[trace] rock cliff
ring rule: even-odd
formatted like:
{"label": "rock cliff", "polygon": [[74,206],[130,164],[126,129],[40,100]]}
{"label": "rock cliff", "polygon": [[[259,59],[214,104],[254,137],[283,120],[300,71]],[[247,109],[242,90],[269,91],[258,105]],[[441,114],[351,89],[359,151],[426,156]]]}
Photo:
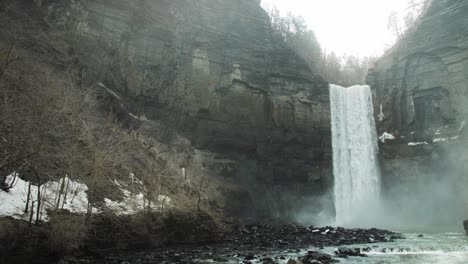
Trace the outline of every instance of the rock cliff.
{"label": "rock cliff", "polygon": [[[461,0],[432,1],[419,20],[377,63],[368,76],[368,83],[373,87],[376,112],[376,122],[379,136],[386,132],[393,134],[397,138],[380,144],[381,165],[387,192],[391,195],[399,195],[404,188],[406,201],[425,201],[419,211],[427,210],[431,217],[432,224],[454,222],[466,208],[466,203],[461,200],[465,196],[460,184],[466,182],[466,164],[468,158],[465,152],[467,132],[465,126],[468,115],[467,101],[468,97],[468,35],[466,30],[468,26],[468,2]],[[437,211],[436,207],[445,208],[446,213],[443,217]],[[429,206],[424,206],[430,203],[436,203]]]}
{"label": "rock cliff", "polygon": [[293,52],[272,32],[267,14],[262,9],[258,0],[201,0],[197,1],[185,0],[134,1],[120,0],[95,0],[81,1],[69,0],[65,1],[35,1],[45,15],[49,26],[70,32],[75,46],[71,53],[79,55],[80,76],[101,82],[124,97],[130,112],[141,119],[157,120],[169,125],[188,138],[196,148],[212,151],[216,156],[205,166],[222,178],[239,186],[241,190],[230,195],[232,214],[252,217],[291,216],[300,209],[297,201],[324,193],[330,186],[331,174],[329,98],[327,83],[312,72],[304,61]]}

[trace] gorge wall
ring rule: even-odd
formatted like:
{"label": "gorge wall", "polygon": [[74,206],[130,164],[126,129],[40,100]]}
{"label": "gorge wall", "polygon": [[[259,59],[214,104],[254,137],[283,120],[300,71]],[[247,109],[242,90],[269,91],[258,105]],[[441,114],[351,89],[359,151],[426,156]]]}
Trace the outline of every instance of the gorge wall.
{"label": "gorge wall", "polygon": [[380,159],[384,184],[388,197],[396,197],[394,204],[396,213],[405,215],[412,224],[439,226],[458,226],[462,218],[468,216],[465,187],[467,182],[466,174],[468,157],[466,153],[467,139],[466,121],[468,116],[468,33],[468,2],[461,0],[432,1],[417,23],[380,59],[368,76],[368,83],[373,87],[377,128],[379,136],[386,132],[392,134],[397,139],[381,141],[380,146]]}
{"label": "gorge wall", "polygon": [[328,84],[314,73],[271,29],[268,16],[257,0],[204,0],[156,1],[96,0],[70,1],[35,1],[45,15],[49,26],[71,33],[75,48],[70,53],[78,54],[81,76],[100,82],[122,96],[130,112],[141,119],[157,120],[171,126],[189,139],[197,148],[214,153],[214,158],[204,165],[215,175],[238,186],[240,190],[228,195],[230,213],[248,218],[267,217],[290,217],[297,213],[309,198],[324,194],[331,185],[330,113]]}

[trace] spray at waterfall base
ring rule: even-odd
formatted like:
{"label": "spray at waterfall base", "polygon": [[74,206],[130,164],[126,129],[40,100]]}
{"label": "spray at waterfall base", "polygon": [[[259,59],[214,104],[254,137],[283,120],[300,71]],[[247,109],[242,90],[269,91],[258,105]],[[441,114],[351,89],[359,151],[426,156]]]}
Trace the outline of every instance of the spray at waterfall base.
{"label": "spray at waterfall base", "polygon": [[[323,213],[317,218],[321,224],[333,224],[338,226],[353,227],[371,227],[388,228],[396,230],[409,230],[454,231],[460,228],[460,221],[463,217],[464,207],[459,198],[460,191],[456,191],[459,186],[457,178],[449,175],[454,174],[452,169],[444,169],[449,172],[442,178],[443,170],[436,168],[422,168],[415,158],[398,160],[383,160],[385,168],[392,166],[400,178],[387,171],[380,172],[379,163],[377,137],[371,88],[366,85],[353,86],[346,88],[335,85],[330,85],[331,121],[332,135],[334,184],[332,196],[334,209],[324,208]],[[434,161],[425,159],[423,163],[436,164],[453,164],[453,153],[444,153]],[[452,151],[455,146],[449,146]]]}

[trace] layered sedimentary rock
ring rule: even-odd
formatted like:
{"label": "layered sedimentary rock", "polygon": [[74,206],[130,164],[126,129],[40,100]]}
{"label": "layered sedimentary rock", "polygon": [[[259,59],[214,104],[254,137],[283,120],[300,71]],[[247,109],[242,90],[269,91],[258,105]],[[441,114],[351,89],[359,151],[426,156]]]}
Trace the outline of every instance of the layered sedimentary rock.
{"label": "layered sedimentary rock", "polygon": [[298,200],[322,193],[329,187],[331,176],[329,97],[327,83],[314,75],[307,65],[272,32],[268,17],[257,0],[183,0],[177,1],[169,0],[149,1],[103,0],[71,1],[35,1],[47,14],[47,20],[51,26],[68,30],[75,37],[76,49],[72,53],[80,55],[80,75],[90,76],[123,95],[133,115],[164,122],[189,138],[196,147],[216,153],[216,157],[206,167],[241,187],[243,200],[239,200],[239,193],[233,195],[231,208],[241,208],[235,214],[254,216],[290,215],[299,209],[294,206]]}
{"label": "layered sedimentary rock", "polygon": [[467,114],[466,101],[468,94],[468,36],[465,31],[468,24],[468,2],[456,0],[446,0],[444,1],[434,1],[417,24],[407,32],[405,36],[389,51],[380,59],[371,73],[368,80],[375,91],[377,106],[382,105],[382,111],[384,115],[379,126],[379,131],[387,131],[398,130],[399,134],[407,136],[414,132],[414,140],[424,140],[433,139],[434,134],[445,132],[441,130],[437,131],[440,127],[451,126],[457,130]]}
{"label": "layered sedimentary rock", "polygon": [[[405,196],[410,203],[422,199],[428,203],[436,203],[429,207],[423,206],[420,210],[426,210],[433,218],[424,217],[434,224],[441,219],[445,223],[456,220],[452,208],[457,208],[458,214],[463,213],[461,208],[466,208],[465,202],[461,201],[464,192],[460,187],[464,182],[468,157],[465,152],[466,144],[466,131],[465,126],[468,115],[468,2],[461,0],[433,1],[424,12],[420,20],[399,40],[397,44],[380,59],[368,76],[368,83],[373,87],[376,112],[377,128],[380,136],[385,132],[392,134],[397,139],[384,141],[380,146],[381,164],[384,183],[390,196],[402,193],[411,194]],[[434,208],[445,208],[443,215]]]}

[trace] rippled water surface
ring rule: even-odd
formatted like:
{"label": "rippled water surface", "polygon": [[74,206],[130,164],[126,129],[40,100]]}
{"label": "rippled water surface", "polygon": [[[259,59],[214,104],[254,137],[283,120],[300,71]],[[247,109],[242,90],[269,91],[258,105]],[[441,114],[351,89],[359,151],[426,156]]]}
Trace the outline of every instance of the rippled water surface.
{"label": "rippled water surface", "polygon": [[[391,243],[386,243],[370,245],[359,245],[359,247],[370,247],[373,249],[368,254],[369,258],[355,257],[347,259],[341,259],[340,263],[347,263],[351,264],[358,263],[368,263],[391,264],[402,263],[459,264],[468,264],[468,237],[460,233],[424,234],[423,237],[418,237],[419,234],[405,234],[406,239]],[[327,253],[331,253],[336,249],[332,248],[326,248]]]}
{"label": "rippled water surface", "polygon": [[[405,239],[394,242],[373,244],[350,245],[349,248],[371,248],[371,252],[365,252],[369,257],[350,257],[346,259],[339,258],[339,263],[350,264],[431,264],[468,264],[468,237],[461,233],[424,234],[421,238],[419,233],[404,233]],[[282,252],[274,254],[266,254],[273,257],[283,256],[285,260],[275,259],[279,263],[285,263],[291,258],[296,258],[306,255],[308,251],[304,250],[299,253],[292,253]],[[307,250],[314,250],[332,254],[338,248],[334,247],[322,249],[311,248]],[[242,263],[242,259],[234,260],[232,258],[230,263]],[[262,263],[262,261],[253,261],[253,263]]]}

